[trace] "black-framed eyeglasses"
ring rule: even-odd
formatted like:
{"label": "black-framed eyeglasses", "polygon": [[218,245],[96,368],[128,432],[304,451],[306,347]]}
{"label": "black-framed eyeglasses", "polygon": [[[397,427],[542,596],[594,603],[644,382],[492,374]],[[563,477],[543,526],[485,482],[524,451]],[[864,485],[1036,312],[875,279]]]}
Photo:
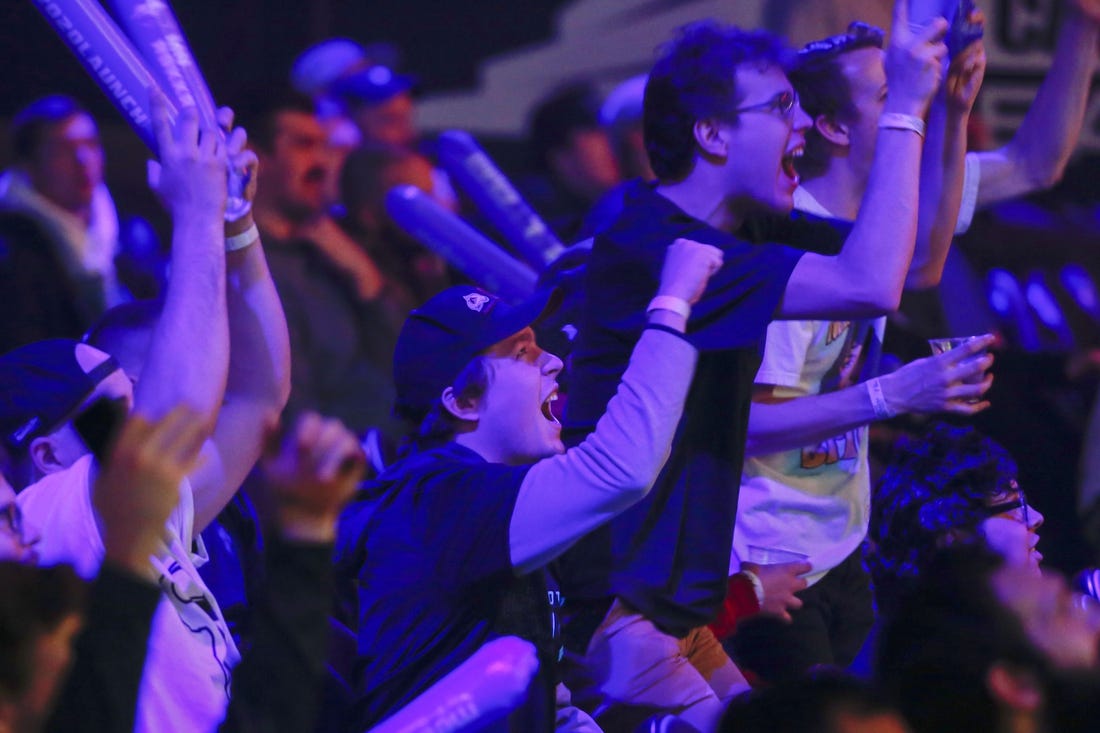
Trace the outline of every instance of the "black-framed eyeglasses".
{"label": "black-framed eyeglasses", "polygon": [[775,95],[767,101],[734,109],[733,112],[738,114],[748,112],[760,112],[775,113],[786,120],[792,117],[794,107],[798,104],[799,100],[797,92],[790,90],[785,90]]}
{"label": "black-framed eyeglasses", "polygon": [[987,506],[985,509],[986,516],[992,517],[1013,512],[1018,509],[1021,510],[1022,518],[1023,522],[1026,527],[1031,528],[1031,523],[1029,513],[1029,508],[1025,493],[1013,481],[1010,490],[1016,493],[1016,497],[1012,499]]}
{"label": "black-framed eyeglasses", "polygon": [[878,27],[858,21],[854,21],[849,25],[847,32],[811,42],[805,45],[798,53],[799,63],[814,59],[841,53],[858,48],[873,47],[880,48],[884,47],[885,32]]}
{"label": "black-framed eyeglasses", "polygon": [[0,526],[6,527],[7,531],[14,536],[23,537],[23,516],[20,508],[17,503],[13,501],[6,504],[0,507]]}

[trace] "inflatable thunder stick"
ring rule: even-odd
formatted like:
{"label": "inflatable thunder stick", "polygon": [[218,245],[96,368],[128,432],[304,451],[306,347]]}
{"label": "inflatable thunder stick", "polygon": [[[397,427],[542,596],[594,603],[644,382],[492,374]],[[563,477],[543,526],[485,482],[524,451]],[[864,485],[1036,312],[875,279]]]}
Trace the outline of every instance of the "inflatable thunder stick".
{"label": "inflatable thunder stick", "polygon": [[533,270],[512,257],[457,216],[442,207],[421,190],[413,186],[405,185],[392,188],[386,198],[386,208],[391,217],[410,235],[440,255],[466,275],[485,288],[512,303],[527,297],[535,291],[537,276]]}
{"label": "inflatable thunder stick", "polygon": [[470,197],[481,212],[530,265],[540,271],[556,260],[565,249],[539,216],[534,212],[507,178],[472,137],[464,131],[452,130],[441,133],[437,143],[438,157],[445,170]]}
{"label": "inflatable thunder stick", "polygon": [[218,128],[212,96],[170,6],[163,0],[113,0],[115,11],[128,36],[156,75],[164,92],[171,97],[179,109],[196,108],[202,126],[211,129]]}
{"label": "inflatable thunder stick", "polygon": [[[96,0],[31,0],[70,48],[88,72],[104,91],[148,147],[156,153],[156,144],[149,105],[150,91],[160,88],[154,76],[130,43]],[[177,115],[176,105],[168,97],[168,117],[174,121]]]}

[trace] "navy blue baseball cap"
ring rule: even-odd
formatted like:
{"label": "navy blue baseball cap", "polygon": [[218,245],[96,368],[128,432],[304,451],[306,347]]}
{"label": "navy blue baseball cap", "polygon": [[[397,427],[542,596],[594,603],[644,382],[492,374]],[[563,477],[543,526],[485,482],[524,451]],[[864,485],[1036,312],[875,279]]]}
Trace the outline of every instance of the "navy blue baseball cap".
{"label": "navy blue baseball cap", "polygon": [[411,313],[405,321],[396,343],[393,369],[397,396],[394,414],[416,421],[421,421],[440,399],[442,393],[474,358],[490,347],[529,326],[533,326],[552,312],[561,301],[560,292],[552,289],[540,291],[519,304],[511,305],[485,290],[469,285],[451,287],[439,293]]}
{"label": "navy blue baseball cap", "polygon": [[112,356],[87,373],[76,359],[77,341],[66,339],[50,339],[20,347],[0,356],[0,438],[9,450],[17,454],[23,451],[34,438],[50,433],[69,420],[102,380],[121,367]]}
{"label": "navy blue baseball cap", "polygon": [[336,80],[331,87],[331,94],[347,104],[371,105],[380,103],[412,88],[416,82],[414,77],[396,72],[389,66],[378,64]]}

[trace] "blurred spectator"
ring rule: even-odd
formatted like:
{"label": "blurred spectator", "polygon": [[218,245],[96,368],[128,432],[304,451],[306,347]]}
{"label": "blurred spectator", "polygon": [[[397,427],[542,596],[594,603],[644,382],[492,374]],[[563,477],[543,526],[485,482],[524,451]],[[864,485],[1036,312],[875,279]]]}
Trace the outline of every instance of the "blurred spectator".
{"label": "blurred spectator", "polygon": [[1098,632],[1100,628],[1095,607],[1083,606],[1058,575],[1036,575],[979,546],[962,545],[946,549],[928,565],[912,592],[905,595],[886,623],[878,656],[878,672],[883,685],[904,714],[915,733],[954,731],[981,731],[1026,733],[1096,731],[1096,700],[1100,698],[1100,669],[1097,664]]}
{"label": "blurred spectator", "polygon": [[[354,41],[343,38],[331,38],[316,44],[301,53],[294,61],[290,75],[290,84],[295,90],[313,100],[318,116],[327,132],[329,148],[334,158],[333,170],[339,171],[347,155],[361,143],[361,136],[355,124],[346,114],[341,104],[331,94],[332,86],[340,79],[363,69],[371,64],[366,49]],[[328,194],[330,202],[337,202],[340,198],[336,179],[333,175],[329,179],[330,189]]]}
{"label": "blurred spectator", "polygon": [[354,73],[342,76],[331,85],[331,93],[343,106],[347,114],[358,127],[363,144],[379,144],[410,148],[415,147],[419,136],[415,118],[415,104],[412,94],[415,79],[411,76],[397,73],[391,61],[370,63]]}
{"label": "blurred spectator", "polygon": [[17,733],[36,733],[43,730],[59,688],[72,662],[72,643],[80,628],[86,588],[71,567],[64,565],[42,568],[6,559],[0,550],[0,685],[0,729]]}
{"label": "blurred spectator", "polygon": [[250,125],[250,140],[260,159],[258,191],[254,215],[267,243],[269,265],[285,311],[290,332],[292,365],[291,414],[310,409],[338,418],[359,435],[375,426],[395,435],[400,429],[390,414],[394,395],[390,370],[395,338],[405,306],[399,298],[390,298],[388,280],[368,253],[340,228],[328,212],[324,184],[333,164],[326,148],[326,135],[309,99],[298,95],[262,95],[240,114]]}
{"label": "blurred spectator", "polygon": [[642,74],[630,78],[619,84],[605,99],[600,109],[600,121],[610,136],[623,178],[629,179],[639,177],[649,181],[655,178],[645,149],[643,133],[643,103],[647,74]]}
{"label": "blurred spectator", "polygon": [[[127,291],[117,280],[115,260],[119,253],[119,221],[113,201],[103,181],[104,157],[96,122],[74,99],[56,94],[37,100],[16,114],[12,124],[12,149],[15,165],[0,176],[0,283],[9,301],[0,331],[0,352],[41,339],[55,337],[77,338],[106,308],[127,299]],[[153,240],[154,268],[162,261]]]}
{"label": "blurred spectator", "polygon": [[382,271],[387,281],[387,296],[398,299],[405,313],[452,283],[445,261],[409,236],[393,222],[386,210],[385,199],[391,188],[400,185],[412,185],[427,193],[441,205],[453,212],[457,211],[457,202],[450,187],[439,186],[430,161],[421,154],[399,147],[367,145],[353,152],[346,160],[340,177],[342,198],[347,214],[343,224],[355,236]]}
{"label": "blurred spectator", "polygon": [[536,175],[520,182],[520,188],[531,205],[546,222],[562,242],[568,244],[574,240],[589,209],[606,193],[621,182],[620,169],[608,133],[600,124],[599,100],[593,88],[586,84],[578,83],[563,87],[540,102],[530,114],[528,132]]}

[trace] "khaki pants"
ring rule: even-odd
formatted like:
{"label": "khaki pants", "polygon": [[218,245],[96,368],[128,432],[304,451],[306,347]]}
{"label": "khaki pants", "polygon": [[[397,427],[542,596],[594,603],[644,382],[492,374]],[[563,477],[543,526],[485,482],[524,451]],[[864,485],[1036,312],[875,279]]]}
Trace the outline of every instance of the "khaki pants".
{"label": "khaki pants", "polygon": [[591,639],[585,656],[568,655],[564,673],[575,702],[591,712],[606,733],[630,732],[644,719],[659,713],[673,713],[705,733],[715,730],[728,701],[748,688],[748,684],[707,627],[694,628],[683,640],[664,633],[645,617],[617,599]]}

